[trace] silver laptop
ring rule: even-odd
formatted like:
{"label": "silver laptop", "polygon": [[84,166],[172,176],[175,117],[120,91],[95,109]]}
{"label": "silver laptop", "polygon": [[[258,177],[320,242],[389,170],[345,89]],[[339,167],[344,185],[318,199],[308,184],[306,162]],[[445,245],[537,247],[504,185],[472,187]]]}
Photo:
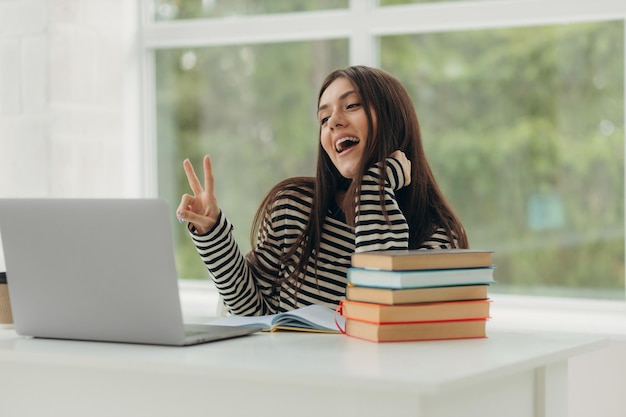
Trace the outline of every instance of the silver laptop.
{"label": "silver laptop", "polygon": [[162,199],[0,199],[0,229],[15,330],[19,335],[49,338],[182,346],[232,338],[247,335],[262,330],[257,326],[232,327],[203,325],[184,326],[180,302],[171,229],[173,212]]}

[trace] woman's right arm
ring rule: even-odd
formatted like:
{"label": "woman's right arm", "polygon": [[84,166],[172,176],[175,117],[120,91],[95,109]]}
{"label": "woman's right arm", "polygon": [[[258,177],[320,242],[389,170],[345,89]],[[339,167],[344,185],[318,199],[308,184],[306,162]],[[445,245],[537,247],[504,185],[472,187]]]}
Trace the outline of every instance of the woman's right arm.
{"label": "woman's right arm", "polygon": [[251,316],[256,315],[273,314],[277,312],[277,300],[273,294],[272,282],[278,275],[277,253],[270,249],[264,251],[265,258],[271,261],[266,265],[267,270],[263,272],[249,264],[246,258],[241,252],[232,233],[233,227],[229,220],[220,212],[216,224],[206,233],[200,234],[191,227],[190,232],[191,238],[215,285],[221,296],[228,311],[233,314]]}
{"label": "woman's right arm", "polygon": [[[182,162],[193,194],[184,194],[177,210],[177,216],[181,222],[187,221],[191,237],[228,309],[231,313],[239,315],[259,315],[276,313],[276,303],[271,283],[278,277],[278,271],[271,268],[278,268],[278,262],[266,264],[267,270],[262,273],[249,265],[237,246],[232,233],[233,226],[219,209],[214,192],[214,180],[210,159],[208,155],[203,158],[204,178],[204,187],[199,181],[189,160]],[[279,254],[275,253],[270,244],[266,248],[265,259],[278,259]],[[266,230],[277,230],[273,227],[265,227]],[[265,239],[271,239],[270,235],[266,234]]]}

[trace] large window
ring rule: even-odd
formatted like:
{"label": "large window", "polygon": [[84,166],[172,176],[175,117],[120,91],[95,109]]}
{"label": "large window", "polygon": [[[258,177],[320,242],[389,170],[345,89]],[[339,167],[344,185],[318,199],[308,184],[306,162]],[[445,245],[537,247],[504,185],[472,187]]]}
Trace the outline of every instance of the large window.
{"label": "large window", "polygon": [[[565,0],[545,1],[545,9],[533,11],[534,2],[485,1],[477,2],[423,2],[354,0],[350,1],[241,2],[153,0],[146,9],[150,19],[144,30],[147,65],[156,94],[148,96],[154,117],[149,117],[157,150],[158,193],[176,207],[181,194],[188,191],[181,163],[187,157],[197,165],[206,152],[213,157],[219,205],[236,227],[235,236],[243,252],[249,249],[250,222],[262,197],[280,178],[314,174],[318,130],[314,116],[317,90],[323,77],[332,69],[356,63],[381,67],[396,75],[409,88],[419,116],[427,154],[440,184],[466,226],[472,246],[496,250],[496,292],[624,300],[624,19],[626,8],[619,0],[602,0],[573,11]],[[207,279],[208,275],[183,230],[177,227],[177,258],[182,277]]]}

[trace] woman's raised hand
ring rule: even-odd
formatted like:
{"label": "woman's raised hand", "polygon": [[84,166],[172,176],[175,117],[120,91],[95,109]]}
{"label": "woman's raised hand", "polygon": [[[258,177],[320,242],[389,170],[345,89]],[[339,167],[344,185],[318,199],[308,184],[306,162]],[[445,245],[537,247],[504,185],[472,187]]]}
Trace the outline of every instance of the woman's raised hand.
{"label": "woman's raised hand", "polygon": [[410,185],[411,181],[411,161],[406,157],[405,153],[399,150],[396,150],[389,156],[399,161],[402,167],[405,179],[405,186]]}
{"label": "woman's raised hand", "polygon": [[193,195],[185,194],[181,197],[181,202],[176,212],[177,217],[181,222],[186,221],[195,227],[196,231],[201,234],[208,232],[216,223],[220,212],[214,192],[214,179],[210,157],[206,154],[203,159],[204,181],[204,189],[200,182],[189,159],[183,160],[183,167],[187,177]]}

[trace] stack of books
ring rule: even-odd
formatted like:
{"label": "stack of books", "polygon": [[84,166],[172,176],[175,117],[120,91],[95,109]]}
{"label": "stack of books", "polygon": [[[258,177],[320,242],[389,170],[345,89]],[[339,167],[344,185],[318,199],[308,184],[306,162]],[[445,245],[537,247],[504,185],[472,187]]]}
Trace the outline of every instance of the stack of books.
{"label": "stack of books", "polygon": [[382,251],[357,253],[352,256],[352,267],[348,269],[346,297],[340,307],[341,314],[345,319],[345,333],[350,336],[377,342],[478,338],[486,338],[486,321],[489,317],[490,303],[488,296],[488,285],[494,282],[493,251],[462,249],[424,250]]}

